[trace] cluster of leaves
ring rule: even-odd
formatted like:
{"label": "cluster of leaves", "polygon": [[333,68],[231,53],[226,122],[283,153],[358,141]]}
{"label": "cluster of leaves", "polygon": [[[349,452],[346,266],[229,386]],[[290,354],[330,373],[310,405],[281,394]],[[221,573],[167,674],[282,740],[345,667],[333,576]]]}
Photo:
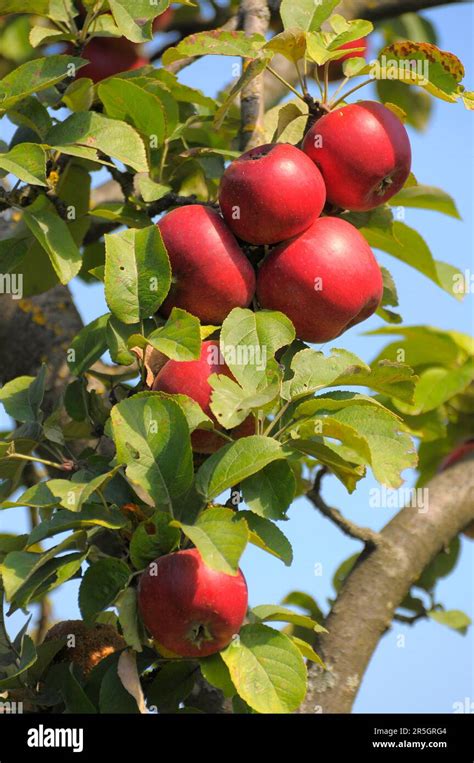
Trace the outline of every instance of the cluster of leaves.
{"label": "cluster of leaves", "polygon": [[[403,470],[417,464],[412,438],[432,430],[438,409],[448,418],[452,393],[430,405],[430,371],[415,352],[401,363],[387,351],[370,366],[345,349],[317,352],[296,339],[292,323],[280,312],[234,309],[221,327],[201,326],[196,317],[176,308],[166,322],[156,314],[171,285],[170,263],[158,229],[150,222],[170,194],[212,204],[239,125],[235,97],[250,79],[270,66],[275,54],[320,65],[341,57],[338,47],[371,32],[371,24],[331,16],[331,32],[319,30],[337,3],[326,0],[320,4],[282,2],[283,32],[270,39],[227,32],[197,33],[164,53],[165,66],[191,56],[215,54],[247,58],[242,78],[216,101],[182,83],[165,68],[146,67],[98,83],[80,77],[81,57],[57,54],[31,58],[1,80],[1,114],[19,127],[0,157],[0,168],[18,178],[18,188],[0,199],[18,219],[11,238],[0,242],[0,272],[24,274],[25,297],[78,276],[103,281],[109,312],[86,326],[65,350],[73,380],[52,412],[43,412],[46,368],[36,377],[19,377],[0,390],[4,410],[19,424],[0,444],[0,509],[30,506],[41,520],[28,535],[0,535],[1,577],[10,612],[27,609],[65,581],[81,577],[79,604],[84,621],[117,623],[131,651],[135,678],[140,677],[147,704],[168,711],[187,703],[199,673],[233,699],[235,712],[292,712],[305,693],[305,658],[320,662],[313,648],[313,634],[320,629],[320,612],[313,604],[308,617],[283,606],[266,605],[254,608],[237,639],[219,655],[197,661],[167,659],[153,650],[136,613],[137,574],[152,560],[192,542],[210,567],[233,575],[249,542],[290,565],[293,551],[279,525],[295,497],[304,493],[317,466],[324,465],[352,492],[369,467],[383,485],[399,487]],[[11,644],[3,624],[0,629],[0,689],[24,688],[39,706],[62,702],[68,711],[138,711],[141,703],[122,687],[118,654],[103,661],[86,681],[71,669],[55,666],[49,694],[33,691],[45,677],[60,644],[35,646],[24,628]],[[207,459],[195,458],[189,437],[196,428],[213,429],[213,423],[190,398],[149,391],[149,353],[181,361],[199,358],[202,339],[215,335],[234,378],[212,376],[212,411],[224,430],[222,448]],[[382,211],[350,217],[371,244],[404,261],[450,292],[455,268],[436,261],[418,233],[392,217],[395,206],[426,208],[457,216],[453,201],[439,189],[424,187],[413,179]],[[169,5],[110,0],[106,31],[138,42],[148,38],[152,18]],[[461,72],[454,56],[414,44],[407,57],[431,61],[427,92],[447,100],[469,99],[460,86]],[[29,39],[40,47],[74,38],[69,5],[40,0],[23,9],[50,18],[50,25],[34,27]],[[290,103],[267,112],[266,127],[272,140],[299,142],[308,106]],[[92,173],[105,168],[122,180],[125,202],[90,207]],[[460,337],[451,338],[458,351],[444,388],[463,396],[469,383],[468,352]],[[396,287],[386,271],[384,300],[379,315],[391,323],[402,319],[387,308],[397,306]],[[26,483],[25,467],[39,461],[58,474],[18,492]],[[231,431],[251,415],[256,434],[233,442]],[[366,63],[356,58],[344,67],[349,77],[368,73]],[[222,505],[223,494],[238,487],[244,506]],[[94,365],[106,351],[121,368],[99,369]],[[288,622],[296,630],[281,633],[265,623]],[[384,54],[403,58],[403,49],[393,42]],[[301,606],[301,595],[286,603]]]}

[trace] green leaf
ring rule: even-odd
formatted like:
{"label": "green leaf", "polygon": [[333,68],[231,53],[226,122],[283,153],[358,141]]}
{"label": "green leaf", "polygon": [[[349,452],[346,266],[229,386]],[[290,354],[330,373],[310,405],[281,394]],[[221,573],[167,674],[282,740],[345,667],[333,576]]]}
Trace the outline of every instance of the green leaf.
{"label": "green leaf", "polygon": [[117,462],[126,465],[126,473],[129,480],[135,485],[146,491],[157,505],[172,510],[173,501],[184,495],[190,487],[193,479],[192,455],[189,430],[185,416],[177,403],[170,399],[165,399],[152,393],[139,393],[133,397],[122,401],[112,409],[111,415],[113,436],[117,451]]}
{"label": "green leaf", "polygon": [[[112,470],[99,475],[87,482],[77,482],[73,480],[59,479],[54,479],[34,485],[15,501],[5,501],[1,504],[1,508],[9,508],[17,506],[28,506],[42,508],[61,506],[72,513],[80,512],[82,505],[89,500],[96,490],[104,487],[114,476],[118,470],[118,466]],[[77,517],[78,522],[81,517]]]}
{"label": "green leaf", "polygon": [[303,31],[296,28],[290,28],[276,35],[269,40],[265,46],[264,51],[271,51],[273,54],[277,53],[283,56],[288,60],[296,64],[300,60],[305,57],[306,47],[306,36]]}
{"label": "green leaf", "polygon": [[133,324],[126,324],[119,320],[114,316],[110,314],[106,328],[106,339],[112,361],[124,365],[130,365],[136,360],[136,356],[129,350],[128,339],[133,335],[139,332],[141,327],[139,323]]}
{"label": "green leaf", "polygon": [[195,662],[187,661],[182,661],[165,663],[159,670],[157,674],[147,689],[146,693],[147,703],[148,707],[154,707],[161,713],[172,713],[177,711],[180,705],[189,695],[193,689],[197,674]]}
{"label": "green leaf", "polygon": [[400,192],[390,199],[389,204],[394,207],[399,206],[414,208],[433,210],[461,220],[461,218],[455,203],[451,196],[439,188],[422,185],[417,185],[403,188]]}
{"label": "green leaf", "polygon": [[129,567],[119,559],[107,558],[101,559],[90,566],[84,574],[79,591],[79,606],[83,619],[87,621],[94,620],[97,615],[112,604],[120,592],[127,586],[131,573]]}
{"label": "green leaf", "polygon": [[303,659],[298,649],[286,635],[261,624],[243,626],[239,635],[220,655],[228,667],[231,677],[240,697],[251,707],[259,713],[290,713],[296,710],[304,699],[306,688],[306,670]]}
{"label": "green leaf", "polygon": [[273,522],[250,511],[239,511],[239,515],[245,519],[250,530],[249,541],[266,552],[282,560],[286,566],[291,566],[293,559],[293,555],[292,546],[282,531]]}
{"label": "green leaf", "polygon": [[366,472],[365,467],[350,460],[350,458],[345,458],[331,447],[315,440],[300,439],[296,439],[291,442],[292,447],[296,450],[306,454],[316,459],[322,464],[329,467],[331,471],[342,483],[351,494],[357,486],[358,481],[364,477]]}
{"label": "green leaf", "polygon": [[136,588],[128,587],[117,597],[116,604],[119,614],[119,621],[125,641],[130,646],[137,652],[142,652],[142,647],[138,612],[137,593]]}
{"label": "green leaf", "polygon": [[95,714],[97,711],[74,674],[74,663],[60,663],[52,666],[48,672],[46,679],[46,687],[58,691],[62,698],[68,713],[87,714]]}
{"label": "green leaf", "polygon": [[459,610],[452,610],[444,611],[434,610],[427,613],[429,617],[439,623],[447,626],[453,629],[465,633],[472,622],[470,616]]}
{"label": "green leaf", "polygon": [[163,65],[165,66],[188,57],[206,55],[217,55],[236,56],[246,58],[255,58],[261,48],[265,45],[266,41],[264,36],[257,34],[246,35],[243,31],[231,32],[220,30],[213,30],[190,35],[173,47],[165,51],[162,58]]}
{"label": "green leaf", "polygon": [[39,373],[37,377],[23,376],[18,377],[7,383],[0,389],[0,402],[3,403],[6,413],[16,420],[23,422],[36,422],[40,420],[40,408],[44,395],[46,375],[46,366],[42,365]]}
{"label": "green leaf", "polygon": [[280,7],[280,13],[285,30],[294,27],[307,31],[314,31],[319,29],[322,23],[328,19],[334,9],[338,4],[338,0],[322,0],[316,3],[312,0],[301,0],[296,3],[291,0],[282,0]]}
{"label": "green leaf", "polygon": [[67,222],[61,218],[51,201],[44,195],[40,195],[32,204],[23,209],[23,219],[30,230],[44,250],[48,253],[51,263],[61,283],[66,284],[77,275],[81,267],[82,259],[80,251],[73,238]]}
{"label": "green leaf", "polygon": [[455,339],[450,333],[427,326],[405,326],[401,327],[382,327],[366,334],[372,336],[397,335],[404,336],[403,340],[399,339],[384,347],[375,362],[383,360],[395,361],[402,356],[405,363],[416,369],[428,365],[458,366],[467,356],[466,351]]}
{"label": "green leaf", "polygon": [[71,343],[71,348],[68,354],[68,365],[70,370],[74,375],[79,376],[90,368],[101,356],[105,351],[107,347],[106,334],[106,329],[109,317],[109,313],[101,316],[82,328]]}
{"label": "green leaf", "polygon": [[170,517],[169,513],[157,510],[153,514],[150,518],[139,524],[135,530],[130,543],[130,558],[133,564],[136,569],[143,569],[151,562],[161,555],[166,554],[176,549],[179,545],[180,537],[180,533],[178,529],[170,525]]}
{"label": "green leaf", "polygon": [[307,629],[317,632],[327,632],[325,628],[321,626],[311,618],[305,615],[300,614],[280,605],[260,605],[251,609],[251,614],[261,622],[282,622],[294,624]]}
{"label": "green leaf", "polygon": [[385,229],[370,227],[363,227],[359,229],[371,247],[384,251],[409,265],[420,272],[446,291],[459,299],[454,288],[454,276],[459,275],[459,270],[451,265],[435,260],[427,244],[418,232],[403,223],[395,221],[391,229]]}
{"label": "green leaf", "polygon": [[286,519],[286,512],[294,498],[296,490],[296,482],[294,474],[287,461],[274,461],[259,472],[243,481],[241,487],[244,501],[255,514],[271,519]]}
{"label": "green leaf", "polygon": [[[399,107],[406,115],[406,119],[407,123],[416,129],[422,131],[426,129],[433,111],[433,100],[429,94],[421,89],[417,89],[408,87],[403,83],[393,80],[382,80],[378,79],[376,82],[376,87],[379,100],[383,103],[390,103]],[[366,64],[365,59],[358,59],[361,63],[361,68],[365,68]],[[352,62],[343,62],[345,66]],[[392,204],[391,200],[387,203]]]}
{"label": "green leaf", "polygon": [[175,307],[164,325],[154,331],[146,337],[146,341],[155,349],[170,358],[180,361],[188,361],[198,359],[201,351],[201,336],[199,319],[186,311]]}
{"label": "green leaf", "polygon": [[46,140],[51,145],[59,145],[63,146],[78,145],[96,149],[113,158],[117,159],[138,172],[148,172],[148,163],[144,144],[142,139],[132,127],[123,122],[108,118],[95,112],[80,112],[70,116],[64,121],[56,125],[47,133]]}
{"label": "green leaf", "polygon": [[109,117],[129,123],[136,128],[138,132],[147,137],[149,143],[153,140],[153,147],[157,148],[163,144],[166,132],[166,119],[162,103],[158,97],[153,93],[136,84],[134,80],[114,77],[98,85],[98,94],[105,107],[106,112]]}
{"label": "green leaf", "polygon": [[43,147],[34,143],[22,143],[15,146],[7,153],[0,153],[0,168],[9,173],[11,173],[24,182],[33,185],[47,186],[46,177],[46,154]]}
{"label": "green leaf", "polygon": [[216,653],[205,658],[200,659],[200,666],[202,675],[206,681],[217,688],[222,691],[225,697],[232,697],[237,692],[231,679],[229,671],[220,654]]}
{"label": "green leaf", "polygon": [[240,424],[248,417],[251,412],[260,412],[279,396],[281,384],[282,374],[275,362],[271,361],[263,378],[259,380],[256,389],[242,387],[232,379],[223,374],[211,374],[208,380],[213,390],[210,407],[219,424],[226,429],[230,429]]}
{"label": "green leaf", "polygon": [[455,567],[459,557],[460,549],[460,541],[457,537],[451,541],[447,550],[442,550],[425,569],[418,580],[414,582],[414,585],[427,591],[433,590],[439,578],[443,578],[450,574]]}
{"label": "green leaf", "polygon": [[[28,251],[28,245],[26,241],[15,238],[0,240],[0,272],[4,274],[13,272],[18,273],[19,268],[22,264]],[[20,298],[21,286],[18,279],[15,284],[12,278],[11,286],[12,288],[12,295],[16,298]]]}
{"label": "green leaf", "polygon": [[196,477],[196,486],[199,492],[209,501],[220,495],[223,491],[239,483],[262,469],[271,462],[285,457],[285,453],[279,443],[273,437],[255,436],[246,437],[225,446],[208,458],[198,471]]}
{"label": "green leaf", "polygon": [[248,309],[234,308],[223,323],[220,336],[220,346],[224,359],[234,376],[241,385],[250,389],[257,389],[258,384],[265,379],[266,370],[274,359],[275,352],[282,347],[291,344],[295,336],[295,330],[290,320],[280,312],[263,310],[256,313]]}
{"label": "green leaf", "polygon": [[302,639],[294,635],[290,635],[291,640],[299,650],[304,658],[308,659],[317,664],[324,669],[326,667],[324,663],[317,653],[316,653],[311,645]]}
{"label": "green leaf", "polygon": [[50,520],[44,520],[34,528],[28,537],[26,548],[30,547],[43,540],[71,529],[82,529],[97,526],[115,530],[123,528],[127,523],[125,518],[120,510],[112,506],[106,511],[102,505],[89,504],[82,507],[81,512],[77,512],[62,510],[56,512]]}
{"label": "green leaf", "polygon": [[136,714],[140,712],[135,699],[127,690],[120,679],[118,672],[118,661],[114,660],[112,665],[107,670],[100,686],[99,709],[101,713]]}
{"label": "green leaf", "polygon": [[471,359],[461,367],[452,369],[441,367],[431,367],[421,373],[415,391],[413,406],[410,412],[420,414],[437,408],[467,388],[474,378],[474,363]]}
{"label": "green leaf", "polygon": [[79,569],[87,554],[70,554],[62,557],[58,556],[61,552],[75,545],[79,541],[83,542],[83,533],[79,531],[69,536],[56,546],[43,553],[38,553],[19,551],[10,552],[5,558],[1,566],[1,572],[5,591],[7,598],[15,607],[24,607],[38,592],[45,584],[48,591],[65,581]]}
{"label": "green leaf", "polygon": [[321,417],[322,431],[323,435],[338,439],[348,448],[350,456],[356,453],[355,462],[359,456],[364,462],[370,464],[376,478],[380,483],[394,488],[400,486],[403,481],[401,473],[404,469],[416,467],[417,457],[411,437],[403,431],[405,428],[400,419],[386,409],[380,407],[365,405],[350,405],[326,417]]}
{"label": "green leaf", "polygon": [[76,71],[87,64],[84,59],[65,55],[52,55],[46,57],[33,59],[13,69],[0,82],[0,109],[6,110],[29,95],[36,93],[51,87],[67,77],[74,76]]}
{"label": "green leaf", "polygon": [[295,400],[309,395],[324,387],[343,386],[364,386],[408,402],[412,401],[416,378],[413,374],[412,369],[405,365],[385,360],[381,360],[370,367],[353,354],[344,350],[333,348],[330,355],[326,357],[322,352],[306,349],[296,353],[291,362],[291,370],[294,374],[292,378],[283,384],[282,397],[287,400]]}
{"label": "green leaf", "polygon": [[37,657],[36,649],[33,640],[26,634],[24,634],[21,641],[21,649],[19,661],[14,672],[9,673],[8,677],[4,678],[0,680],[0,690],[7,689],[12,682],[16,683],[16,681],[20,675],[24,674],[27,670],[33,666],[36,661]]}
{"label": "green leaf", "polygon": [[176,522],[182,531],[196,546],[205,564],[212,569],[231,575],[237,575],[239,562],[248,540],[248,530],[246,522],[242,520],[242,516],[230,509],[219,507],[208,509],[202,512],[194,525],[187,525]]}
{"label": "green leaf", "polygon": [[158,227],[153,225],[143,229],[130,229],[106,236],[105,293],[108,306],[117,319],[126,324],[133,324],[155,313],[168,292],[171,281],[171,270],[167,254]]}

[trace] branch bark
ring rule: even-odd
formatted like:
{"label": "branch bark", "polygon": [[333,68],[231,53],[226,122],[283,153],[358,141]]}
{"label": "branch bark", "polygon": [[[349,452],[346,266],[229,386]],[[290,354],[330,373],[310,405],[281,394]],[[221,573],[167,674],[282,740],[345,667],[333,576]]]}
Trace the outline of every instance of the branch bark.
{"label": "branch bark", "polygon": [[[264,76],[260,75],[252,80],[241,92],[241,120],[240,143],[241,150],[247,150],[262,144],[264,136],[263,122],[264,112]],[[258,34],[265,35],[268,29],[270,13],[266,0],[242,0],[240,7],[240,26],[247,35]]]}
{"label": "branch bark", "polygon": [[315,648],[325,662],[327,670],[323,671],[313,664],[309,669],[309,687],[307,695],[300,709],[301,713],[345,713],[350,712],[366,669],[378,642],[393,620],[395,612],[413,584],[436,555],[474,519],[474,472],[472,459],[456,465],[433,479],[428,485],[429,507],[425,514],[412,507],[403,508],[380,532],[384,542],[373,549],[365,548],[341,590],[326,623],[328,632],[321,635]]}

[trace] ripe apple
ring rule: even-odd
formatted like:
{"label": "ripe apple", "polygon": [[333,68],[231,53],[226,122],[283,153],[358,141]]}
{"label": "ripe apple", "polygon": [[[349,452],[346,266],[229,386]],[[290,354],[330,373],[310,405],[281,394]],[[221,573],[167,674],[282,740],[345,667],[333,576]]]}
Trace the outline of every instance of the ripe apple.
{"label": "ripe apple", "polygon": [[[441,463],[439,468],[439,472],[442,472],[463,459],[474,451],[474,439],[470,439],[458,445]],[[467,537],[474,539],[474,520],[463,530],[463,534]]]}
{"label": "ripe apple", "polygon": [[216,571],[206,566],[197,549],[193,548],[172,553],[160,557],[150,564],[140,578],[138,597],[139,610],[144,623],[154,640],[171,652],[182,657],[205,657],[226,647],[239,631],[246,614],[248,603],[248,593],[245,579],[240,569],[236,576]]}
{"label": "ripe apple", "polygon": [[249,150],[232,162],[226,170],[221,180],[219,200],[224,218],[234,234],[243,240],[252,244],[272,244],[285,240],[306,230],[320,214],[325,204],[326,194],[321,174],[300,149],[288,144],[268,144]]}
{"label": "ripe apple", "polygon": [[[360,38],[350,42],[345,43],[338,47],[339,50],[348,49],[352,50],[358,48],[362,48],[362,50],[346,54],[339,59],[330,62],[328,71],[329,75],[329,81],[333,81],[339,79],[343,76],[343,62],[351,58],[360,57],[365,58],[368,51],[368,43],[366,38]],[[324,66],[318,66],[318,74],[321,81],[324,76]]]}
{"label": "ripe apple", "polygon": [[174,15],[174,8],[168,7],[163,13],[156,17],[153,21],[152,28],[154,33],[167,31],[171,25]]}
{"label": "ripe apple", "polygon": [[93,38],[85,47],[81,56],[89,60],[88,64],[79,70],[79,76],[91,78],[95,83],[122,72],[140,68],[149,64],[149,60],[141,55],[138,46],[125,38]]}
{"label": "ripe apple", "polygon": [[262,308],[278,310],[287,315],[295,325],[297,338],[316,343],[332,340],[354,325],[366,319],[377,309],[383,294],[382,274],[371,249],[359,231],[347,221],[332,217],[324,217],[316,220],[310,228],[302,234],[276,247],[263,262],[257,277],[257,297]]}
{"label": "ripe apple", "polygon": [[385,203],[401,189],[409,175],[411,166],[411,147],[405,127],[394,113],[380,103],[368,101],[360,101],[337,109],[325,115],[315,123],[305,136],[303,149],[319,167],[325,181],[328,201],[338,207],[355,211],[367,211]]}
{"label": "ripe apple", "polygon": [[[212,388],[208,381],[209,376],[215,373],[224,375],[234,379],[230,370],[220,357],[219,348],[219,342],[215,340],[209,340],[202,343],[200,359],[191,361],[181,361],[169,360],[159,372],[154,381],[152,389],[172,394],[185,394],[197,402],[205,413],[218,425],[217,421],[210,408]],[[213,453],[227,443],[225,439],[214,432],[203,430],[195,430],[190,437],[194,451],[201,453]],[[233,437],[238,438],[255,434],[255,427],[253,417],[249,416],[244,422],[230,432]]]}
{"label": "ripe apple", "polygon": [[160,309],[161,313],[167,317],[175,306],[189,311],[205,323],[213,325],[222,323],[230,311],[236,307],[247,307],[253,298],[255,287],[255,273],[231,232],[217,212],[203,205],[189,205],[171,211],[157,223],[169,256],[173,276],[171,290]]}

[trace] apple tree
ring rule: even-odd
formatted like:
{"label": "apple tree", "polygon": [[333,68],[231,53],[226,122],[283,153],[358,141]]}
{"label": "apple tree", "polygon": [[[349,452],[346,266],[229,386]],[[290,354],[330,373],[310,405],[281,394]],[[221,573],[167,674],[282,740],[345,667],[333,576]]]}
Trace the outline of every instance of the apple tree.
{"label": "apple tree", "polygon": [[[0,695],[23,701],[30,712],[199,712],[273,713],[350,711],[361,678],[379,640],[394,619],[412,622],[425,617],[463,631],[470,618],[438,601],[435,584],[457,564],[460,532],[473,533],[473,476],[468,463],[474,411],[473,348],[467,335],[402,322],[394,278],[377,264],[373,249],[390,254],[458,298],[461,275],[453,266],[435,259],[421,235],[396,214],[406,206],[458,217],[455,203],[443,190],[425,185],[412,175],[410,145],[404,122],[419,130],[429,122],[433,98],[445,108],[473,108],[474,96],[463,86],[464,68],[455,54],[438,49],[434,27],[397,1],[339,3],[335,0],[245,0],[213,5],[212,19],[195,5],[157,0],[0,0],[0,124],[13,126],[11,138],[0,145],[1,401],[13,424],[0,443],[0,510],[28,510],[32,528],[25,534],[0,533],[2,616],[0,620]],[[290,565],[293,551],[284,531],[289,508],[302,495],[345,533],[361,542],[363,551],[347,560],[336,560],[335,599],[329,612],[322,611],[309,592],[294,591],[282,602],[248,607],[247,584],[238,563],[248,543]],[[418,464],[419,486],[430,486],[430,512],[406,505],[381,532],[357,525],[323,500],[322,480],[340,480],[350,497],[370,469],[383,490],[402,486],[402,472]],[[240,71],[217,98],[181,82],[180,71],[207,55],[241,59]],[[344,332],[376,312],[387,345],[370,363],[352,353]],[[83,325],[67,285],[73,279],[103,284],[108,312]],[[78,580],[81,620],[52,623],[48,595],[71,580]],[[385,42],[378,52],[366,47],[376,22]],[[23,611],[26,624],[13,636],[7,618]],[[364,100],[364,86],[376,80],[379,101]],[[442,4],[413,1],[413,10]],[[29,611],[39,615],[30,628]]]}

